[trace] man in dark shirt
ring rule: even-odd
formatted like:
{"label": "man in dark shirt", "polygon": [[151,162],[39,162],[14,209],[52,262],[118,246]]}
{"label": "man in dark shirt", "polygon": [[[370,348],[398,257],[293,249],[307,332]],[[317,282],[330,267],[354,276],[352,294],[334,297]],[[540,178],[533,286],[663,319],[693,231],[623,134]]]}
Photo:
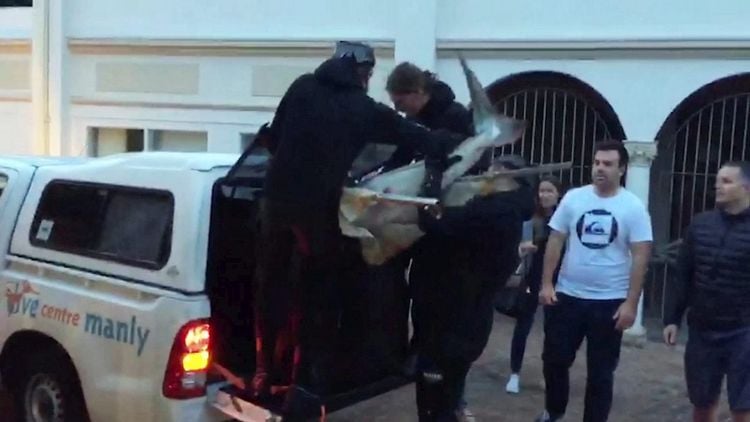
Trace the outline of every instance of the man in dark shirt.
{"label": "man in dark shirt", "polygon": [[[413,260],[412,269],[414,277],[419,279],[419,293],[414,297],[415,315],[421,323],[417,345],[419,356],[416,392],[419,422],[444,422],[459,421],[466,376],[472,364],[482,354],[489,338],[493,322],[493,301],[496,292],[515,269],[519,261],[517,250],[520,241],[523,222],[531,217],[534,204],[532,188],[525,181],[518,179],[513,190],[502,191],[493,187],[471,199],[464,206],[446,207],[438,217],[422,211],[420,217],[420,227],[442,247],[433,249],[432,259]],[[526,163],[521,157],[512,156],[495,159],[496,171],[524,167]]]}
{"label": "man in dark shirt", "polygon": [[723,378],[727,378],[728,399],[734,421],[750,421],[750,164],[746,162],[730,162],[721,167],[716,180],[716,209],[695,216],[684,237],[677,263],[678,273],[667,292],[668,298],[664,320],[664,340],[669,345],[676,344],[679,327],[686,309],[689,329],[685,355],[685,374],[690,400],[694,407],[694,421],[703,422],[716,421]]}
{"label": "man in dark shirt", "polygon": [[[296,406],[313,406],[310,390],[319,395],[326,394],[326,368],[332,364],[328,334],[336,322],[336,315],[330,311],[329,303],[335,275],[341,234],[338,223],[338,211],[343,185],[354,160],[367,142],[394,142],[422,152],[435,164],[445,160],[455,141],[446,134],[434,133],[401,117],[393,109],[375,101],[366,94],[376,56],[371,47],[361,43],[339,42],[332,58],[322,63],[313,73],[302,75],[293,82],[281,100],[271,125],[259,132],[259,140],[272,154],[264,190],[264,201],[261,213],[261,237],[256,277],[257,289],[254,306],[256,330],[256,370],[251,387],[258,396],[268,396],[271,385],[284,377],[274,365],[274,354],[282,332],[291,318],[299,334],[286,410],[294,414]],[[300,284],[293,283],[290,276],[290,267],[299,268]],[[301,310],[289,305],[293,298],[302,298]],[[292,265],[292,255],[301,257],[299,265]]]}

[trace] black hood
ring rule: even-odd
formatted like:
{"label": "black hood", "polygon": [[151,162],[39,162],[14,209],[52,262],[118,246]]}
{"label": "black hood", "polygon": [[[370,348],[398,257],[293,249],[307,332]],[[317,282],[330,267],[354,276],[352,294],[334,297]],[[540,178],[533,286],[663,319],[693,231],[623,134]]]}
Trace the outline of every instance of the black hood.
{"label": "black hood", "polygon": [[420,119],[428,119],[433,116],[440,115],[454,103],[455,99],[455,95],[452,89],[445,83],[441,81],[435,81],[430,89],[430,99],[420,111],[417,117]]}
{"label": "black hood", "polygon": [[535,204],[535,200],[534,189],[522,183],[517,189],[503,192],[497,192],[490,195],[515,210],[516,214],[524,221],[530,220],[533,216]]}
{"label": "black hood", "polygon": [[315,78],[322,84],[336,87],[345,88],[364,89],[357,73],[357,67],[355,62],[348,58],[331,58],[322,63],[314,72]]}

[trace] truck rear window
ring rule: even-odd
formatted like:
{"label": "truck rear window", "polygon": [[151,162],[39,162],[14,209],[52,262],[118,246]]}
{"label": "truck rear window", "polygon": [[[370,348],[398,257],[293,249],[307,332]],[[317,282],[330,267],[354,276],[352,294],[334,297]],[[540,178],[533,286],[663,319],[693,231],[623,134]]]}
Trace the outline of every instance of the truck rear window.
{"label": "truck rear window", "polygon": [[30,242],[35,246],[151,269],[160,269],[167,263],[171,249],[172,225],[174,210],[174,199],[170,192],[146,189],[65,181],[53,181],[45,188],[31,228]]}
{"label": "truck rear window", "polygon": [[7,185],[8,178],[4,174],[0,174],[0,197],[2,197],[2,195]]}

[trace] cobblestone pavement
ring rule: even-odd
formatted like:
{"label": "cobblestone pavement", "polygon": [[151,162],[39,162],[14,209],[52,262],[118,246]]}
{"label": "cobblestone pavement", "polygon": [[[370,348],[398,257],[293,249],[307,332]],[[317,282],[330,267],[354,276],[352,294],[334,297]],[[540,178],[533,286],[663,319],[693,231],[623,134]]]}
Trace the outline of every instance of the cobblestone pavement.
{"label": "cobblestone pavement", "polygon": [[[609,420],[613,422],[655,422],[690,421],[691,408],[685,392],[682,360],[685,346],[669,348],[656,341],[660,335],[659,327],[653,327],[649,332],[651,340],[643,348],[623,347],[619,366],[616,375],[613,409]],[[514,320],[501,316],[496,317],[492,336],[486,351],[469,373],[467,396],[470,408],[478,422],[488,421],[531,422],[543,409],[544,395],[541,355],[543,334],[540,313],[530,335],[521,380],[522,392],[518,395],[509,395],[503,390],[509,373],[509,352]],[[416,421],[416,409],[414,403],[414,386],[410,385],[330,415],[329,420],[337,422],[352,421]],[[571,371],[571,390],[570,403],[566,421],[581,421],[582,417],[585,382],[585,342]],[[728,414],[725,396],[722,396],[722,421],[727,420]]]}

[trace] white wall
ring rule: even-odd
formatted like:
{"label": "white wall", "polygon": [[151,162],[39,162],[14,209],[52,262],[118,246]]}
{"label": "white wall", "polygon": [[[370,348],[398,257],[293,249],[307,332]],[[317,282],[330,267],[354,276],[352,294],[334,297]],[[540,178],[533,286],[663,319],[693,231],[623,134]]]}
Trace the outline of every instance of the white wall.
{"label": "white wall", "polygon": [[32,8],[28,7],[23,7],[21,8],[0,8],[0,38],[13,39],[27,39],[31,38],[32,28]]}
{"label": "white wall", "polygon": [[33,152],[32,131],[32,112],[30,98],[30,58],[28,46],[20,44],[31,38],[32,26],[32,8],[0,8],[0,153],[11,154],[27,154]]}
{"label": "white wall", "polygon": [[[412,31],[431,30],[430,25],[420,21],[426,8],[410,8],[395,0],[362,0],[354,2],[346,0],[292,0],[276,1],[254,0],[219,0],[211,2],[196,0],[131,0],[125,1],[103,0],[65,0],[69,25],[69,35],[73,37],[138,37],[208,39],[226,38],[267,39],[329,39],[345,35],[352,38],[393,39],[405,13],[411,15]],[[532,2],[504,2],[481,0],[428,0],[435,2],[437,16],[435,29],[438,40],[467,39],[549,40],[554,39],[681,39],[750,38],[750,28],[746,23],[750,10],[750,2],[743,0],[725,0],[718,2],[675,0],[648,0],[612,1],[579,0],[563,2],[552,0],[539,0]]]}
{"label": "white wall", "polygon": [[532,40],[590,39],[677,39],[750,38],[750,26],[746,23],[750,15],[750,2],[743,0],[700,1],[696,0],[632,0],[624,1],[602,0],[583,0],[567,1],[551,0],[519,1],[455,0],[438,0],[437,37],[442,40],[461,39]]}
{"label": "white wall", "polygon": [[32,154],[33,150],[32,133],[31,129],[32,117],[31,102],[0,102],[0,154]]}
{"label": "white wall", "polygon": [[291,38],[318,39],[334,38],[344,34],[356,38],[380,39],[388,37],[393,31],[392,0],[329,0],[321,1],[299,0],[270,1],[266,0],[218,0],[212,1],[190,0],[95,0],[65,0],[69,22],[69,36],[74,37],[124,37],[210,39],[287,39]]}
{"label": "white wall", "polygon": [[[456,58],[446,58],[446,43],[467,41],[469,61],[485,85],[513,73],[534,70],[549,70],[568,73],[592,85],[610,102],[631,139],[651,140],[674,107],[693,91],[713,80],[750,69],[749,53],[734,54],[745,47],[683,57],[667,48],[665,57],[655,50],[646,55],[622,45],[621,40],[736,41],[750,45],[750,1],[727,0],[717,3],[693,0],[570,1],[500,2],[489,0],[415,0],[407,5],[395,0],[282,0],[218,0],[211,2],[195,0],[48,0],[53,3],[51,50],[53,61],[50,77],[51,151],[77,155],[85,152],[87,128],[93,126],[206,131],[209,150],[236,152],[240,133],[253,132],[270,117],[285,88],[296,75],[315,68],[331,51],[319,43],[342,39],[364,39],[385,46],[369,91],[376,100],[389,102],[384,90],[386,76],[396,61],[410,60],[434,70],[455,89],[461,102],[469,100]],[[16,99],[30,97],[30,89],[0,92],[0,129],[18,139],[30,139],[32,124],[28,106]],[[30,37],[33,23],[30,8],[0,10],[0,39]],[[562,40],[601,41],[604,48],[588,50],[585,58],[554,43]],[[533,42],[518,50],[507,49],[503,41],[541,41],[545,49],[534,50]],[[154,46],[154,40],[183,40],[193,51],[187,53],[176,46]],[[222,51],[221,40],[234,40],[245,44],[230,51]],[[284,41],[297,46],[296,52],[274,46],[263,41]],[[617,44],[616,53],[607,50],[608,43]],[[26,60],[25,56],[14,55],[11,60]],[[2,97],[14,97],[14,102],[3,102]]]}

